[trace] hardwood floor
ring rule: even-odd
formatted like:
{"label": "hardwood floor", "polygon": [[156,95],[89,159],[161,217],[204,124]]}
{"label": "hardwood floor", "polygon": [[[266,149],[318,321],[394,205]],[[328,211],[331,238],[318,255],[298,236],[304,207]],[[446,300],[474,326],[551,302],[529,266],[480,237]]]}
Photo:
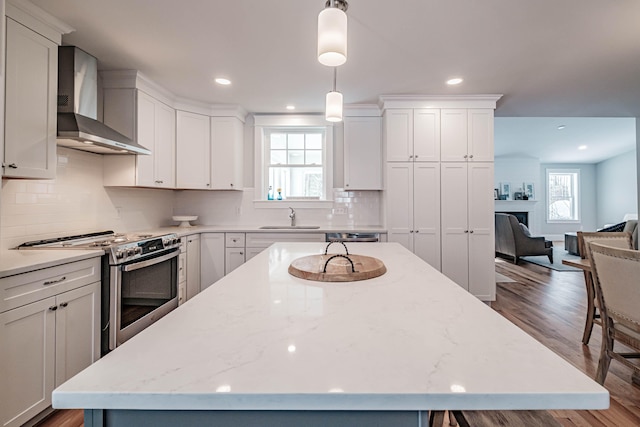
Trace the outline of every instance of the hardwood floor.
{"label": "hardwood floor", "polygon": [[[492,304],[492,308],[592,378],[594,378],[600,351],[601,331],[599,326],[595,326],[588,346],[582,345],[581,341],[584,324],[584,314],[586,310],[586,295],[583,273],[577,272],[553,271],[540,266],[524,262],[517,266],[504,260],[496,259],[496,271],[516,281],[512,283],[497,283],[497,300]],[[610,426],[623,427],[640,426],[640,387],[633,385],[631,379],[632,371],[613,360],[605,385],[611,396],[610,409],[602,411],[549,411],[565,427],[582,426]],[[42,422],[38,427],[75,427],[82,426],[82,411],[58,411],[51,417]]]}

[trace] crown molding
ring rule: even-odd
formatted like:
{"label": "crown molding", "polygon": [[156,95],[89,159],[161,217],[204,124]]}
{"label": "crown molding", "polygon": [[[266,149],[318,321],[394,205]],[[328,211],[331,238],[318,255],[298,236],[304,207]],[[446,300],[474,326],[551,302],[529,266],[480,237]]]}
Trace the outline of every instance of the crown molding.
{"label": "crown molding", "polygon": [[74,28],[27,0],[7,0],[5,13],[9,17],[28,27],[59,45],[62,43],[62,34],[67,34],[75,31]]}
{"label": "crown molding", "polygon": [[458,108],[462,107],[467,108],[488,108],[495,109],[497,101],[504,95],[498,94],[480,94],[476,95],[380,95],[378,106],[382,111],[392,108]]}

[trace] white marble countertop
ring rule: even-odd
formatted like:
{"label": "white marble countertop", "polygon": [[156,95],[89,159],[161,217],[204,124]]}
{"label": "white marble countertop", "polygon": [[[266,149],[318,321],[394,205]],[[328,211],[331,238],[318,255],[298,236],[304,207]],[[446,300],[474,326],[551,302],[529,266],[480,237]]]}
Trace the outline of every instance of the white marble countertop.
{"label": "white marble countertop", "polygon": [[44,250],[4,250],[0,252],[0,278],[54,266],[62,264],[100,256],[104,254],[104,250],[62,250],[58,249],[54,250]]}
{"label": "white marble countertop", "polygon": [[609,392],[397,243],[348,244],[351,253],[374,256],[385,262],[389,272],[375,279],[349,283],[324,283],[301,280],[288,274],[287,269],[293,259],[324,251],[324,243],[279,243],[270,247],[55,390],[53,394],[54,408],[130,409],[249,410],[412,410],[445,409],[601,409],[609,407]]}

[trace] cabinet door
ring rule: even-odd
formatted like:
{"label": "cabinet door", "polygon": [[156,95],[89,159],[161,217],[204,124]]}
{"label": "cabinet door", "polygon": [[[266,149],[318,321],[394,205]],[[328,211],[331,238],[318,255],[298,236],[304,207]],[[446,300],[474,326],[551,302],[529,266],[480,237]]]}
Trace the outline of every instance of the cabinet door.
{"label": "cabinet door", "polygon": [[390,109],[385,111],[383,120],[384,134],[384,138],[386,146],[386,161],[391,162],[405,162],[413,160],[413,109]]}
{"label": "cabinet door", "polygon": [[137,142],[144,147],[151,151],[151,155],[136,155],[137,179],[136,185],[152,187],[156,185],[155,170],[155,158],[159,155],[156,140],[156,102],[153,98],[141,91],[137,91],[137,119],[135,124],[137,125]]}
{"label": "cabinet door", "polygon": [[413,196],[414,190],[413,167],[413,163],[407,162],[402,163],[387,163],[387,180],[386,199],[387,213],[388,241],[400,243],[408,249],[413,251]]}
{"label": "cabinet door", "polygon": [[439,271],[441,267],[440,240],[440,163],[414,163],[413,182],[414,188],[413,195],[414,199],[413,203],[414,231],[413,235],[414,243],[414,253]]}
{"label": "cabinet door", "polygon": [[414,109],[413,128],[414,139],[413,142],[413,149],[414,161],[419,162],[440,162],[440,109]]}
{"label": "cabinet door", "polygon": [[468,109],[468,142],[469,160],[475,161],[494,162],[494,113],[493,109]]}
{"label": "cabinet door", "polygon": [[215,189],[236,190],[241,190],[243,186],[243,152],[244,138],[243,125],[241,121],[234,117],[211,117],[211,188]]}
{"label": "cabinet door", "polygon": [[90,365],[100,357],[100,283],[97,282],[56,296],[56,304],[58,308],[56,312],[56,376],[55,387],[59,386],[64,382]]}
{"label": "cabinet door", "polygon": [[467,186],[467,162],[441,163],[441,209],[442,257],[441,262],[441,272],[468,291],[468,242],[469,230],[467,217],[468,213]]}
{"label": "cabinet door", "polygon": [[57,79],[57,44],[7,17],[6,41],[5,126],[4,163],[8,164],[3,169],[3,175],[7,177],[50,179],[55,177],[56,167],[56,131],[57,107],[56,103]]}
{"label": "cabinet door", "polygon": [[185,250],[184,252],[180,253],[178,257],[178,304],[180,305],[186,302],[186,256],[187,254]]}
{"label": "cabinet door", "polygon": [[176,179],[176,111],[162,102],[156,101],[155,110],[155,135],[156,139],[155,143],[154,162],[154,166],[155,176],[154,183],[157,187],[170,188],[174,188]]}
{"label": "cabinet door", "polygon": [[441,161],[446,162],[459,162],[466,161],[469,154],[467,140],[468,136],[467,127],[467,109],[441,109]]}
{"label": "cabinet door", "polygon": [[225,257],[225,274],[228,274],[235,269],[242,265],[245,261],[245,252],[244,248],[226,248]]}
{"label": "cabinet door", "polygon": [[186,299],[188,300],[200,292],[204,289],[201,285],[201,248],[200,235],[196,234],[194,235],[190,235],[186,237],[186,269],[187,267],[186,276]]}
{"label": "cabinet door", "polygon": [[264,248],[251,248],[247,247],[245,251],[245,262],[249,261],[251,259],[266,249]]}
{"label": "cabinet door", "polygon": [[177,111],[176,117],[176,127],[177,135],[176,140],[177,150],[176,155],[177,159],[176,174],[176,187],[184,189],[210,189],[210,125],[208,116],[181,111]]}
{"label": "cabinet door", "polygon": [[54,388],[55,350],[55,311],[49,308],[56,307],[54,296],[0,314],[0,375],[3,385],[0,389],[0,425],[5,426],[20,426],[45,409],[51,404],[51,394]]}
{"label": "cabinet door", "polygon": [[224,276],[225,266],[225,233],[204,233],[200,235],[201,237],[201,289],[203,290],[210,286]]}
{"label": "cabinet door", "polygon": [[381,119],[377,117],[344,117],[344,188],[351,190],[382,190],[382,174]]}
{"label": "cabinet door", "polygon": [[483,300],[495,300],[495,273],[494,214],[493,185],[494,167],[493,163],[468,163],[468,210],[469,232],[469,292]]}

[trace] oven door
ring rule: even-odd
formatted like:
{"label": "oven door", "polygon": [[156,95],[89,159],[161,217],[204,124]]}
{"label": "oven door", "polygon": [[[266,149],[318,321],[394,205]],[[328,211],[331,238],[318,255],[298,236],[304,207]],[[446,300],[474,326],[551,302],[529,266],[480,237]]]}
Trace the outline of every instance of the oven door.
{"label": "oven door", "polygon": [[178,307],[178,263],[179,249],[175,248],[161,253],[153,257],[110,267],[110,322],[109,349],[112,350],[150,325],[174,309]]}

